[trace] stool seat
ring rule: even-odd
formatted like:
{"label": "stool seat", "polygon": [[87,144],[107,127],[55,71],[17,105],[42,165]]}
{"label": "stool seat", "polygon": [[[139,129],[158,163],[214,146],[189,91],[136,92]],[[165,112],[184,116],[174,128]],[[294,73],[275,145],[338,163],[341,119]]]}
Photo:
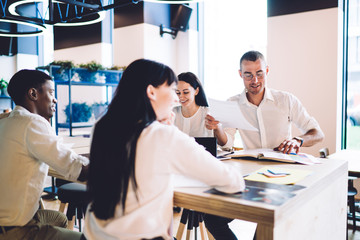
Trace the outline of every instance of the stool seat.
{"label": "stool seat", "polygon": [[63,185],[58,188],[58,199],[62,202],[70,202],[76,204],[88,203],[87,202],[89,197],[87,192],[86,185],[77,183],[68,183]]}

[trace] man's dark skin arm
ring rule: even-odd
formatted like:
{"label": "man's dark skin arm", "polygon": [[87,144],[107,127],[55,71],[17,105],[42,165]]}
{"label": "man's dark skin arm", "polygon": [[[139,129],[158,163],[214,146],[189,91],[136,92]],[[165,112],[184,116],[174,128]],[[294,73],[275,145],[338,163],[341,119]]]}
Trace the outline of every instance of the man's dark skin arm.
{"label": "man's dark skin arm", "polygon": [[87,166],[82,166],[82,169],[79,176],[77,180],[83,182],[87,181],[88,177],[88,173],[89,165],[85,165]]}
{"label": "man's dark skin arm", "polygon": [[[79,176],[77,180],[84,182],[87,181],[88,178],[89,164],[85,166],[82,166],[82,168]],[[83,156],[89,158],[90,155],[88,154],[80,154]]]}

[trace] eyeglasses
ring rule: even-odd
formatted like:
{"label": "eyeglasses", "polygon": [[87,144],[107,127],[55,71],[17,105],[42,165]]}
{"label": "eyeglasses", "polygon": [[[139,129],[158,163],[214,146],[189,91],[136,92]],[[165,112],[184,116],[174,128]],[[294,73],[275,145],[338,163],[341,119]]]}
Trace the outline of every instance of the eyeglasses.
{"label": "eyeglasses", "polygon": [[[243,77],[246,81],[250,81],[254,79],[254,75],[250,73],[245,73],[244,72]],[[261,71],[256,73],[256,78],[262,80],[264,77],[264,72]]]}

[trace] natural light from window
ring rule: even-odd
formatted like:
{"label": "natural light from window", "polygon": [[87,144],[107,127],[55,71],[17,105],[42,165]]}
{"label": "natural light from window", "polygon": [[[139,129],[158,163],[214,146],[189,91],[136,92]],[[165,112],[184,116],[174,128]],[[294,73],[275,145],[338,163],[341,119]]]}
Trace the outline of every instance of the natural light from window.
{"label": "natural light from window", "polygon": [[242,81],[238,73],[240,56],[247,51],[252,50],[257,50],[261,52],[266,56],[267,32],[267,0],[224,0],[220,1],[210,0],[204,0],[204,86],[207,97],[221,100],[225,100],[232,96],[241,93],[244,87]]}

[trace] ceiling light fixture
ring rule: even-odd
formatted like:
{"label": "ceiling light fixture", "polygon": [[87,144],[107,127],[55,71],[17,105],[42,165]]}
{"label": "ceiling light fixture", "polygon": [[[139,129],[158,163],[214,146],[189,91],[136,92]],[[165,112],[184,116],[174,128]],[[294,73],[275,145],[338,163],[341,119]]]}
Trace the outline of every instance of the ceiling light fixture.
{"label": "ceiling light fixture", "polygon": [[169,4],[178,4],[193,3],[200,2],[204,0],[143,0],[146,2],[162,3]]}
{"label": "ceiling light fixture", "polygon": [[[10,19],[4,18],[0,18],[0,23],[4,23],[7,24],[7,28],[3,29],[0,29],[0,36],[7,37],[22,37],[37,36],[43,34],[46,29],[46,27],[40,23],[23,20]],[[27,29],[22,31],[18,27],[22,28],[19,26],[27,27]],[[15,28],[10,25],[15,24],[17,24],[16,28]],[[30,27],[33,29],[29,30],[28,31],[28,27]]]}
{"label": "ceiling light fixture", "polygon": [[[96,11],[87,13],[82,16],[83,11],[85,7],[90,9],[95,8],[99,8],[99,5],[95,5],[87,4],[82,2],[78,2],[71,0],[55,0],[51,3],[57,5],[53,6],[56,10],[53,9],[53,13],[57,13],[56,14],[57,19],[52,23],[50,20],[50,15],[49,11],[46,11],[47,16],[44,16],[42,20],[47,24],[51,24],[55,26],[78,26],[94,24],[102,21],[106,16],[106,11]],[[43,3],[45,0],[21,0],[23,1],[18,1],[11,4],[8,9],[9,13],[14,16],[21,16],[17,10],[18,9],[25,8],[32,4],[39,3]],[[75,15],[69,15],[69,6],[72,3],[76,13]],[[77,8],[82,9],[78,11],[81,13],[77,13]],[[63,7],[65,9],[60,9]]]}

